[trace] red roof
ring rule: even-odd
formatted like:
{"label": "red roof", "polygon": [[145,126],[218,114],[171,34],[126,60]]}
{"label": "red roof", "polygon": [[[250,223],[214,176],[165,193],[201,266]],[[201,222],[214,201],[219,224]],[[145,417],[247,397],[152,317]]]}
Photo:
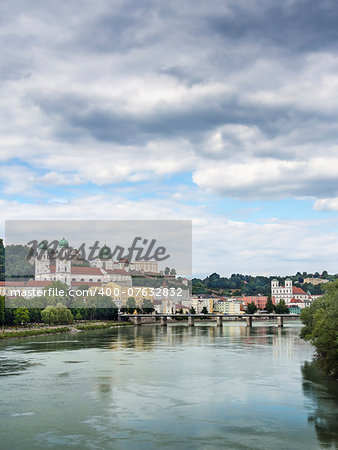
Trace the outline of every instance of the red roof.
{"label": "red roof", "polygon": [[71,269],[71,273],[76,274],[80,274],[87,275],[85,274],[92,275],[103,275],[102,270],[101,272],[100,268],[88,267],[72,266]]}
{"label": "red roof", "polygon": [[176,309],[190,309],[188,307],[183,305],[184,304],[176,304]]}
{"label": "red roof", "polygon": [[77,287],[75,286],[81,286],[85,285],[90,287],[93,286],[102,286],[102,283],[100,282],[96,282],[78,281],[72,281],[71,284],[71,286]]}
{"label": "red roof", "polygon": [[109,274],[116,274],[125,275],[129,275],[129,272],[125,271],[127,270],[121,269],[106,269],[106,272]]}
{"label": "red roof", "polygon": [[289,302],[292,303],[304,303],[304,301],[300,299],[296,299],[294,298]]}
{"label": "red roof", "polygon": [[305,291],[302,289],[298,287],[294,286],[293,287],[293,294],[301,294],[306,295]]}

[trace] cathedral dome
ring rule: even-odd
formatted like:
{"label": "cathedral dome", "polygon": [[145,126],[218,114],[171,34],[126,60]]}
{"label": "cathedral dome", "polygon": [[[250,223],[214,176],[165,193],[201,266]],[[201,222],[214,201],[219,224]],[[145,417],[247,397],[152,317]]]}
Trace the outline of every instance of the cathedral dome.
{"label": "cathedral dome", "polygon": [[43,241],[38,245],[37,250],[46,250],[47,248],[47,242],[45,241]]}
{"label": "cathedral dome", "polygon": [[111,249],[105,245],[100,249],[99,256],[102,259],[107,259],[111,258]]}
{"label": "cathedral dome", "polygon": [[59,242],[58,246],[62,248],[67,248],[69,244],[67,240],[63,237]]}

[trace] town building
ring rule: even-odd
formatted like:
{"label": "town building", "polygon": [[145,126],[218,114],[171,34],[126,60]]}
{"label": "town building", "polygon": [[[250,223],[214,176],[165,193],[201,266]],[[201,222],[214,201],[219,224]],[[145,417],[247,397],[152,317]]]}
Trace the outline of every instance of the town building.
{"label": "town building", "polygon": [[239,301],[221,299],[214,302],[214,311],[215,313],[224,314],[240,314],[241,312],[241,302]]}
{"label": "town building", "polygon": [[282,287],[277,279],[271,280],[271,297],[273,302],[276,303],[283,299],[288,306],[293,298],[300,299],[304,301],[309,299],[309,295],[303,289],[299,287],[293,286],[292,281],[289,277],[285,281],[285,285]]}
{"label": "town building", "polygon": [[[249,296],[235,297],[236,300],[242,302],[242,303],[245,307],[250,303],[254,303],[258,309],[265,309],[266,303],[269,297],[261,295],[256,295],[258,296]],[[274,304],[274,300],[272,298],[272,300]]]}
{"label": "town building", "polygon": [[[208,298],[192,297],[191,300],[191,307],[195,308],[196,313],[201,313],[204,307],[207,309],[208,313],[213,313],[214,309],[214,298]],[[184,301],[181,302],[184,303]]]}
{"label": "town building", "polygon": [[[98,258],[93,261],[91,265],[94,267],[106,269],[122,269],[128,272],[132,272],[149,273],[157,274],[159,273],[157,261],[129,261],[125,258],[115,261],[111,258],[104,259]],[[111,250],[107,247],[103,247],[99,253],[104,253],[105,249],[107,249],[106,252],[108,256]]]}

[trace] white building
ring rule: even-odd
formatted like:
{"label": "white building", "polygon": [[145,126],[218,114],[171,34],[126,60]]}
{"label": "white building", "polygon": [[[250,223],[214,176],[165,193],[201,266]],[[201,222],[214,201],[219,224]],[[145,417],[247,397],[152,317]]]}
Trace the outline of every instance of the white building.
{"label": "white building", "polygon": [[[120,259],[119,261],[115,261],[111,258],[103,259],[97,258],[90,264],[94,267],[113,270],[116,269],[121,269],[130,272],[153,273],[159,274],[157,261],[132,261],[130,262],[126,259]],[[100,252],[104,253],[105,249],[107,249],[107,256],[111,250],[107,247],[103,247]]]}
{"label": "white building", "polygon": [[292,286],[292,279],[286,278],[284,286],[280,286],[279,281],[275,279],[271,281],[271,295],[272,299],[277,303],[283,299],[288,306],[293,298],[298,299],[304,301],[308,300],[309,296],[304,290],[298,287]]}
{"label": "white building", "polygon": [[35,259],[35,281],[60,281],[70,286],[72,282],[113,282],[117,282],[125,286],[132,286],[132,277],[126,270],[114,268],[114,269],[96,267],[76,266],[72,265],[72,260],[64,257],[69,244],[64,238],[59,242],[57,254],[51,258],[50,251],[43,244],[38,247],[38,254]]}

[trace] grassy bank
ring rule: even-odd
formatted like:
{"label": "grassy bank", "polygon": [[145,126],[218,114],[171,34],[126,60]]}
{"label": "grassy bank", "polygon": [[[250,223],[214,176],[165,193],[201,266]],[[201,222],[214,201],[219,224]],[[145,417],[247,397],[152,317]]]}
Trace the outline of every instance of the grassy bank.
{"label": "grassy bank", "polygon": [[84,331],[107,328],[122,326],[125,326],[134,325],[130,322],[105,322],[103,323],[95,323],[91,324],[91,323],[79,325],[72,327],[78,329],[76,330]]}
{"label": "grassy bank", "polygon": [[78,330],[79,331],[88,331],[98,329],[105,329],[113,327],[126,326],[133,325],[129,322],[103,322],[101,323],[97,323],[73,324],[69,325],[60,327],[48,327],[28,329],[21,329],[13,331],[7,330],[0,332],[0,339],[25,337],[54,334],[67,333]]}

